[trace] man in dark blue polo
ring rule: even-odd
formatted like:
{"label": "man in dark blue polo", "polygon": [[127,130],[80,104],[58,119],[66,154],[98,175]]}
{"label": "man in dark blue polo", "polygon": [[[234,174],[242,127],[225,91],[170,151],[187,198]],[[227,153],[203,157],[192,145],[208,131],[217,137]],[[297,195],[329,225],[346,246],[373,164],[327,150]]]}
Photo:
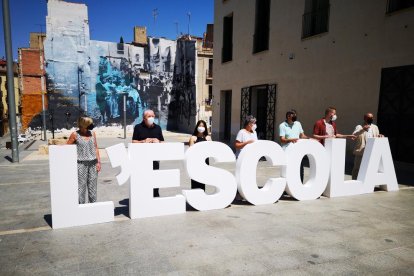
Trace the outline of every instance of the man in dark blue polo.
{"label": "man in dark blue polo", "polygon": [[[143,116],[143,121],[135,126],[132,139],[132,143],[159,143],[164,141],[164,139],[161,128],[160,126],[154,123],[155,116],[154,111],[150,110],[145,110]],[[159,167],[159,161],[153,161],[153,169],[158,171]],[[155,188],[153,193],[154,197],[159,197],[159,189]]]}

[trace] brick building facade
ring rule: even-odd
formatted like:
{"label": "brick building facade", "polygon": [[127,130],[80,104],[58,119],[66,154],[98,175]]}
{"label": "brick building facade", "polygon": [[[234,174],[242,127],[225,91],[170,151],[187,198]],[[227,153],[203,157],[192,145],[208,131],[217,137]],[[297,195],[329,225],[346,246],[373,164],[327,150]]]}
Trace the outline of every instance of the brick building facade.
{"label": "brick building facade", "polygon": [[[32,45],[32,42],[29,48],[19,48],[19,75],[21,94],[21,113],[22,129],[26,130],[29,126],[34,127],[41,127],[41,120],[40,116],[42,111],[42,92],[45,93],[45,81],[44,56],[42,43],[36,43]],[[44,34],[32,33],[30,41],[40,41],[33,38],[36,35],[40,37],[40,40],[44,40]],[[47,100],[45,96],[45,105]]]}

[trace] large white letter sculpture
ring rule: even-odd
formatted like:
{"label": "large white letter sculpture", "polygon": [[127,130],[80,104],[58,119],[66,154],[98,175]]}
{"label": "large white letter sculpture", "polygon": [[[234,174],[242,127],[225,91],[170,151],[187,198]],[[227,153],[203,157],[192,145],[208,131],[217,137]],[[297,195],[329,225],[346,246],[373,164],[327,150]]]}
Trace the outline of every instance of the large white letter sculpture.
{"label": "large white letter sculpture", "polygon": [[357,180],[363,182],[362,193],[373,193],[375,186],[380,185],[380,188],[389,191],[396,191],[399,189],[389,144],[387,138],[369,138],[368,137]]}
{"label": "large white letter sculpture", "polygon": [[75,145],[59,146],[50,145],[49,150],[50,182],[51,196],[52,224],[54,229],[107,222],[114,220],[114,205],[112,201],[83,204],[78,204],[78,184],[77,161],[77,153]]}
{"label": "large white letter sculpture", "polygon": [[271,178],[266,182],[264,187],[259,190],[256,179],[257,168],[257,164],[262,156],[265,156],[270,161],[272,166],[286,166],[286,158],[285,153],[279,145],[272,141],[260,140],[245,146],[239,156],[236,165],[236,177],[238,185],[238,189],[240,193],[246,200],[255,205],[267,204],[271,204],[277,201],[282,195],[286,185],[286,178]]}
{"label": "large white letter sculpture", "polygon": [[208,195],[200,189],[188,190],[183,190],[183,193],[186,198],[188,203],[194,208],[201,211],[225,208],[227,206],[233,201],[237,190],[237,185],[234,176],[228,171],[211,166],[208,166],[205,162],[206,158],[214,159],[215,162],[234,162],[235,158],[234,154],[228,146],[219,142],[206,141],[208,142],[198,143],[190,147],[186,152],[186,156],[185,161],[188,175],[190,178],[207,185],[215,186],[216,191],[213,195]]}
{"label": "large white letter sculpture", "polygon": [[[180,177],[178,169],[153,171],[153,161],[168,160],[180,160],[184,159],[184,143],[155,143],[157,144],[146,143],[128,144],[128,156],[123,144],[120,144],[107,148],[107,152],[113,167],[121,166],[121,173],[117,177],[120,185],[124,184],[129,173],[131,177],[130,182],[130,192],[129,213],[131,218],[141,218],[181,213],[185,213],[185,196],[179,195],[172,197],[153,198],[153,188],[180,187]],[[122,158],[128,162],[121,162]]]}
{"label": "large white letter sculpture", "polygon": [[346,144],[346,139],[325,139],[325,146],[330,158],[330,176],[328,184],[326,189],[324,195],[328,197],[340,197],[344,196],[357,195],[362,193],[362,181],[354,180],[350,180],[344,181],[345,160]]}
{"label": "large white letter sculpture", "polygon": [[[375,185],[389,191],[399,190],[391,154],[387,138],[370,138],[367,142],[357,181],[344,181],[345,139],[326,139],[326,148],[314,140],[301,140],[291,145],[284,151],[274,142],[261,140],[246,146],[241,153],[236,164],[236,179],[230,172],[205,164],[206,158],[211,158],[216,162],[235,162],[234,154],[228,146],[219,142],[208,142],[198,143],[188,149],[184,156],[184,143],[129,144],[128,152],[123,143],[106,148],[112,167],[121,167],[121,173],[117,176],[118,184],[123,185],[130,177],[130,218],[139,218],[184,213],[186,201],[197,210],[207,210],[224,208],[230,204],[234,198],[237,190],[251,203],[256,205],[273,203],[280,197],[284,189],[292,196],[299,200],[310,200],[318,198],[323,192],[329,197],[333,197],[373,192]],[[51,200],[53,228],[58,228],[114,221],[114,206],[113,201],[84,204],[78,204],[78,190],[76,146],[49,146]],[[214,186],[217,190],[211,196],[198,189],[183,191],[184,196],[153,198],[153,188],[180,187],[179,169],[153,171],[153,161],[170,160],[184,160],[189,177],[204,184]],[[273,166],[282,166],[282,178],[270,178],[262,189],[258,188],[256,178],[258,159],[265,155]],[[310,159],[310,178],[304,185],[300,179],[300,164],[306,154]]]}
{"label": "large white letter sculpture", "polygon": [[[299,141],[289,146],[285,151],[287,158],[287,164],[282,171],[282,175],[287,177],[287,185],[286,190],[288,194],[299,200],[312,200],[318,198],[322,194],[326,187],[329,175],[329,160],[325,148],[318,142],[314,140],[299,140]],[[309,179],[304,185],[300,178],[300,165],[302,160],[305,155],[308,155],[310,166],[310,174]]]}

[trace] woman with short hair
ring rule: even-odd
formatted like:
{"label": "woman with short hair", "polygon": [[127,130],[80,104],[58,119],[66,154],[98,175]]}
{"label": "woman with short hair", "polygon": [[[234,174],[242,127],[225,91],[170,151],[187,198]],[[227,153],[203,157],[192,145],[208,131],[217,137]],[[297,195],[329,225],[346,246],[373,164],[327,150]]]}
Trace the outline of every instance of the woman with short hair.
{"label": "woman with short hair", "polygon": [[85,204],[86,190],[88,190],[88,202],[91,203],[96,202],[97,198],[97,176],[101,168],[100,157],[95,133],[91,131],[93,128],[93,121],[90,117],[83,116],[78,119],[78,126],[79,130],[71,134],[66,144],[76,144],[77,148],[77,157],[78,179],[78,186],[79,204]]}
{"label": "woman with short hair", "polygon": [[244,122],[243,129],[239,130],[239,131],[236,137],[235,143],[236,153],[236,157],[238,157],[241,151],[246,145],[254,142],[258,140],[257,134],[255,130],[256,130],[257,126],[256,123],[256,119],[254,116],[250,115],[246,117]]}

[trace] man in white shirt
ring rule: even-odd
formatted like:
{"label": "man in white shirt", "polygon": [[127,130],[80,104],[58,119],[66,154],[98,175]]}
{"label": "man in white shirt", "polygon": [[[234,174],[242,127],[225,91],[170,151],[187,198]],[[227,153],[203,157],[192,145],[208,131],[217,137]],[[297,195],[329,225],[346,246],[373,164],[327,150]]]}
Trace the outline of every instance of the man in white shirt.
{"label": "man in white shirt", "polygon": [[361,125],[357,125],[353,133],[356,137],[355,141],[355,145],[353,153],[355,157],[354,158],[354,166],[352,172],[352,179],[357,179],[358,174],[359,170],[367,139],[367,138],[382,137],[384,136],[379,133],[378,127],[373,123],[374,117],[372,113],[366,113],[364,116],[364,123]]}

